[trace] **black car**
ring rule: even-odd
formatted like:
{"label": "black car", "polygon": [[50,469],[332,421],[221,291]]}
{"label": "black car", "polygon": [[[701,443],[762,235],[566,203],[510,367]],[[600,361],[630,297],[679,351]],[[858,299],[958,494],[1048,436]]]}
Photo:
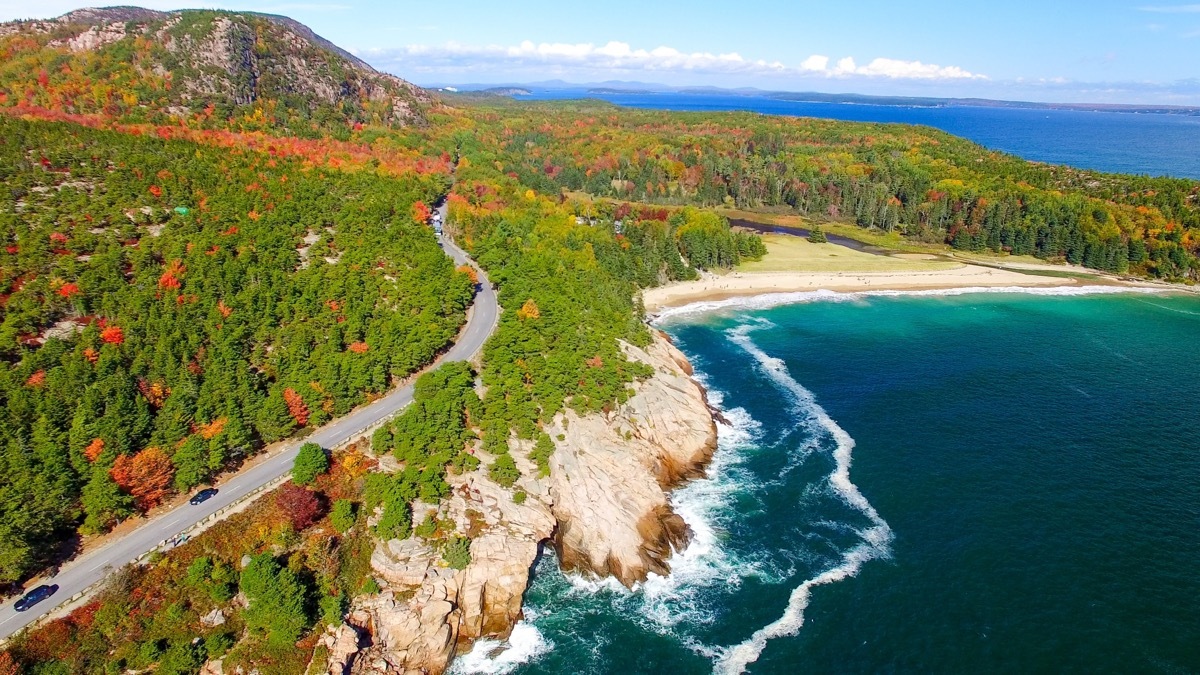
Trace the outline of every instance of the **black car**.
{"label": "black car", "polygon": [[58,585],[39,585],[17,600],[14,606],[16,611],[25,611],[48,597],[58,590]]}
{"label": "black car", "polygon": [[188,502],[192,505],[198,505],[208,500],[217,494],[218,494],[218,489],[214,488],[205,488],[194,495]]}

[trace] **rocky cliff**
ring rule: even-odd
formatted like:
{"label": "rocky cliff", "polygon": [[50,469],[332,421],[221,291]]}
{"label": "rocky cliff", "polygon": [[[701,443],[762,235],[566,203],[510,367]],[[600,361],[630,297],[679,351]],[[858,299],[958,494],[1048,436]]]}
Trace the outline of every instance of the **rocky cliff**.
{"label": "rocky cliff", "polygon": [[443,673],[454,655],[482,636],[506,638],[521,615],[522,599],[541,546],[552,541],[564,567],[581,573],[615,577],[630,586],[652,574],[667,574],[671,552],[685,547],[691,535],[684,521],[672,511],[666,491],[683,480],[701,475],[716,446],[716,427],[702,388],[690,378],[691,369],[684,356],[659,334],[645,350],[626,345],[628,357],[652,365],[656,374],[634,386],[635,396],[611,414],[581,417],[571,412],[560,415],[547,430],[557,443],[549,477],[539,478],[522,445],[514,443],[512,454],[525,475],[515,487],[528,495],[520,505],[514,501],[512,492],[490,481],[482,470],[455,479],[453,495],[439,507],[439,517],[454,520],[459,531],[472,535],[471,562],[463,571],[447,568],[433,549],[414,539],[380,543],[371,564],[386,589],[380,594],[355,601],[349,626],[327,636],[330,673]]}

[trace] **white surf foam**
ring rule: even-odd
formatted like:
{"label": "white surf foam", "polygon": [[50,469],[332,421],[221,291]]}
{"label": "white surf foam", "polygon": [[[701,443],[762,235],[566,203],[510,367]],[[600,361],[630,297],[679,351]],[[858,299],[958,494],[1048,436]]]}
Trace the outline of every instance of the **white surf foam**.
{"label": "white surf foam", "polygon": [[[642,614],[662,630],[681,624],[693,625],[711,622],[714,618],[711,608],[703,602],[705,589],[717,584],[727,587],[738,587],[745,576],[757,573],[755,562],[737,559],[721,543],[721,519],[734,493],[744,488],[744,480],[737,466],[740,462],[739,451],[755,443],[761,432],[761,425],[741,407],[722,412],[725,420],[718,423],[718,449],[708,466],[708,477],[691,481],[670,496],[675,511],[693,531],[692,540],[684,550],[675,552],[670,559],[671,572],[664,576],[653,574],[639,587],[642,597]],[[724,397],[710,395],[710,402],[719,403]]]}
{"label": "white surf foam", "polygon": [[471,651],[458,657],[453,662],[449,672],[456,675],[505,675],[514,671],[520,666],[535,660],[552,649],[554,644],[543,636],[537,627],[527,621],[521,621],[514,627],[511,636],[505,641],[483,639],[476,642]]}
{"label": "white surf foam", "polygon": [[849,292],[838,292],[826,290],[769,293],[711,301],[701,301],[677,307],[665,308],[653,316],[653,323],[658,324],[683,316],[729,310],[763,310],[783,305],[813,302],[843,302],[860,300],[871,297],[902,297],[957,296],[971,294],[1023,294],[1041,296],[1072,296],[1118,294],[1154,294],[1171,293],[1173,289],[1132,286],[1112,286],[1086,285],[1081,286],[1023,287],[1015,286],[993,287],[967,287],[944,289],[910,290],[880,290]]}
{"label": "white surf foam", "polygon": [[741,347],[756,360],[761,370],[781,388],[793,395],[797,411],[805,415],[831,436],[835,443],[833,454],[835,466],[828,478],[829,485],[840,498],[866,516],[872,525],[857,532],[863,541],[844,554],[841,563],[802,583],[792,591],[787,607],[780,618],[757,631],[744,642],[722,651],[714,670],[722,675],[743,672],[750,663],[756,661],[770,639],[794,634],[802,628],[813,587],[833,583],[856,575],[864,563],[873,559],[890,556],[890,545],[893,535],[889,526],[850,479],[849,473],[855,441],[816,401],[814,395],[791,376],[782,360],[768,355],[750,339],[750,333],[774,325],[764,319],[729,331],[730,339]]}

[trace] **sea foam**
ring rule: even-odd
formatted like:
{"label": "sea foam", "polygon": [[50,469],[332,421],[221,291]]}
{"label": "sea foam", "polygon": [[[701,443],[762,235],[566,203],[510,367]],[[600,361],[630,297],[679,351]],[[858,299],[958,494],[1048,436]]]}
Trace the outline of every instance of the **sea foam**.
{"label": "sea foam", "polygon": [[481,639],[474,643],[471,651],[456,658],[451,665],[450,673],[457,675],[506,675],[514,671],[520,666],[535,660],[552,649],[554,645],[544,637],[535,625],[526,620],[516,624],[508,640]]}
{"label": "sea foam", "polygon": [[857,531],[862,541],[845,552],[839,564],[802,583],[792,591],[787,607],[780,618],[758,630],[742,643],[720,651],[714,671],[721,674],[744,672],[748,665],[757,660],[770,639],[796,634],[803,625],[813,587],[837,582],[856,575],[864,563],[874,559],[890,556],[890,544],[894,536],[889,526],[851,480],[849,474],[855,441],[816,401],[814,395],[791,376],[782,360],[768,355],[751,340],[750,333],[773,326],[769,321],[761,320],[740,326],[727,332],[731,340],[754,358],[762,372],[779,387],[793,396],[796,411],[805,416],[831,437],[835,445],[833,452],[834,468],[828,478],[829,485],[840,498],[867,517],[872,526]]}
{"label": "sea foam", "polygon": [[757,310],[768,309],[784,305],[814,302],[851,302],[873,297],[920,297],[943,296],[948,297],[981,293],[1023,294],[1041,296],[1067,296],[1129,294],[1153,294],[1170,293],[1173,289],[1136,286],[1114,286],[1087,285],[1081,286],[1024,287],[1016,286],[992,287],[966,287],[943,289],[909,290],[880,290],[845,292],[823,290],[788,292],[776,292],[710,301],[702,301],[664,309],[653,316],[653,323],[660,324],[672,319],[690,315],[729,310]]}

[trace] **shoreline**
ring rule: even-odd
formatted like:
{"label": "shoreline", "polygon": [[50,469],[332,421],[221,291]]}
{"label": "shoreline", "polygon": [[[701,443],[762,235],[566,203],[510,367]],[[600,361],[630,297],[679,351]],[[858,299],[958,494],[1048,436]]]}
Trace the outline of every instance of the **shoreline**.
{"label": "shoreline", "polygon": [[[658,314],[664,310],[697,303],[715,302],[741,297],[814,291],[844,292],[945,290],[971,288],[1016,287],[1082,287],[1085,283],[1075,278],[1043,276],[964,263],[961,267],[946,270],[869,272],[733,272],[723,275],[708,275],[696,281],[678,282],[644,290],[641,296],[647,315]],[[1109,277],[1086,280],[1085,285],[1160,288],[1156,285],[1129,282]]]}

